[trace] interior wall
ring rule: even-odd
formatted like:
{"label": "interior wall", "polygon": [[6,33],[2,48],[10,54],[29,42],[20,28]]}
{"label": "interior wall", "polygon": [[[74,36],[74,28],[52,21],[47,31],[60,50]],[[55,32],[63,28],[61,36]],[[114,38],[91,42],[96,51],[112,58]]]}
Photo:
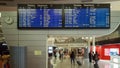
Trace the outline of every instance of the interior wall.
{"label": "interior wall", "polygon": [[[2,29],[6,40],[9,46],[27,46],[27,68],[35,68],[33,67],[40,68],[47,68],[46,63],[47,65],[47,59],[46,61],[47,55],[47,48],[46,43],[48,34],[49,35],[56,35],[73,36],[100,36],[111,33],[111,32],[115,30],[118,25],[120,21],[119,18],[120,20],[120,11],[111,11],[111,28],[109,29],[69,29],[65,30],[61,29],[57,30],[59,29],[52,29],[54,30],[49,29],[43,30],[45,29],[31,30],[27,30],[23,29],[25,30],[20,29],[22,30],[17,29],[17,10],[13,11],[2,11]],[[14,23],[10,25],[6,24],[4,21],[4,19],[8,16],[10,16],[14,18]],[[38,50],[42,53],[39,55],[35,55],[35,51]]]}

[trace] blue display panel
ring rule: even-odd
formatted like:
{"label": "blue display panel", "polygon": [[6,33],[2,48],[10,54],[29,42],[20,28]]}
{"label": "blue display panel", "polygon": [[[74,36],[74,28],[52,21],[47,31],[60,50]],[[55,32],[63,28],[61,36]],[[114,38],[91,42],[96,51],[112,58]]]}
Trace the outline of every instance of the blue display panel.
{"label": "blue display panel", "polygon": [[63,29],[61,28],[65,29],[69,28],[72,29],[76,28],[80,29],[81,28],[110,28],[110,4],[65,4],[67,5],[61,4],[41,4],[43,5],[35,4],[19,4],[18,7],[18,28],[38,28],[42,29],[46,28],[49,29],[53,28],[54,29],[58,28]]}
{"label": "blue display panel", "polygon": [[65,9],[65,27],[69,28],[73,27],[78,28],[105,28],[103,27],[108,28],[110,27],[110,11],[109,6],[104,7],[106,6],[104,5],[105,6],[101,5],[89,4],[82,4],[80,5],[74,5],[72,6],[66,5],[64,11]]}
{"label": "blue display panel", "polygon": [[[57,27],[62,27],[62,9],[56,6],[59,6],[57,5],[23,5],[25,6],[21,5],[23,6],[20,5],[18,11],[19,11],[18,16],[19,14],[18,20],[19,24],[18,22],[19,26],[17,27],[22,28],[48,28],[48,27],[52,28],[56,27],[59,28]],[[52,7],[55,6],[57,7]]]}

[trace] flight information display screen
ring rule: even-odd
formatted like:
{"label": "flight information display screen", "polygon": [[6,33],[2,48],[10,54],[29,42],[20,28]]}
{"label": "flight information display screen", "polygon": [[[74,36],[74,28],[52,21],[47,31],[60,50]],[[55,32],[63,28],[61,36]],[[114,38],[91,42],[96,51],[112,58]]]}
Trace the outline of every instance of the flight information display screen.
{"label": "flight information display screen", "polygon": [[110,15],[109,6],[104,7],[106,6],[103,4],[98,4],[100,5],[96,4],[80,4],[82,5],[77,5],[69,6],[71,5],[66,5],[64,11],[65,9],[65,27],[71,27],[86,28],[92,28],[90,27],[94,28],[95,27],[96,28],[101,27],[99,28],[106,27],[110,27],[110,20],[109,22]]}
{"label": "flight information display screen", "polygon": [[50,28],[48,27],[52,28],[56,28],[55,27],[59,28],[60,27],[61,29],[62,25],[62,7],[58,5],[19,5],[18,13],[19,11],[18,16],[18,20],[19,24],[18,22],[19,26],[17,27],[21,28],[25,27],[26,28]]}
{"label": "flight information display screen", "polygon": [[43,29],[45,28],[50,29],[54,28],[52,29],[60,28],[60,29],[64,28],[62,29],[68,28],[73,29],[79,28],[77,29],[84,28],[110,28],[110,4],[65,4],[67,5],[61,4],[19,4],[18,7],[18,28],[38,28]]}

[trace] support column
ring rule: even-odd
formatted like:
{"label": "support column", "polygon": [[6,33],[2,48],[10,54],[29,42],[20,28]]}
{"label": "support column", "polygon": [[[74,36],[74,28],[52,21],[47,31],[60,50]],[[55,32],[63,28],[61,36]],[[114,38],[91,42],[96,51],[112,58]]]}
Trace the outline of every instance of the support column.
{"label": "support column", "polygon": [[90,51],[90,44],[91,46],[90,42],[90,38],[88,41],[88,54]]}
{"label": "support column", "polygon": [[88,39],[87,42],[87,47],[85,48],[85,52],[83,53],[85,53],[84,57],[87,58],[89,58],[90,46],[90,39]]}
{"label": "support column", "polygon": [[95,44],[95,36],[93,36],[92,45],[93,51],[95,54],[96,49]]}

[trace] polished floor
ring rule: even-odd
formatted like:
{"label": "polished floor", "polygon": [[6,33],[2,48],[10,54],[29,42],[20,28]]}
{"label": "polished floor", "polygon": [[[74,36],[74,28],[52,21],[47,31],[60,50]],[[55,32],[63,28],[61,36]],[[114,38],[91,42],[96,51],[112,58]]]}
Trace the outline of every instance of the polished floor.
{"label": "polished floor", "polygon": [[99,60],[98,65],[94,65],[94,63],[89,63],[88,59],[84,59],[83,62],[83,64],[79,66],[76,62],[75,65],[73,63],[72,65],[69,58],[67,58],[62,61],[57,60],[56,66],[53,68],[120,68],[120,65],[112,63],[110,63],[110,61],[103,60]]}

